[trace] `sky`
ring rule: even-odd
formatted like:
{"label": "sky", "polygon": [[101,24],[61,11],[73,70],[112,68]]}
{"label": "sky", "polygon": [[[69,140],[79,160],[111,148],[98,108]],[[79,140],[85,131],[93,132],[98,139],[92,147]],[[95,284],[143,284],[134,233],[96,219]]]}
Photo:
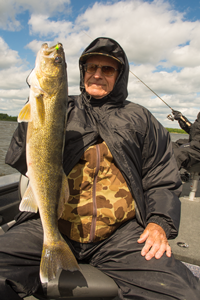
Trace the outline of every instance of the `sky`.
{"label": "sky", "polygon": [[[179,128],[177,121],[173,122],[166,117],[172,112],[170,108],[181,111],[191,122],[195,121],[197,114],[200,110],[200,0],[156,0],[152,1],[138,0],[109,1],[71,0],[0,0],[0,113],[5,113],[12,116],[17,116],[25,103],[30,92],[26,82],[26,78],[34,67],[36,55],[44,41],[51,46],[60,42],[64,45],[67,64],[69,95],[76,95],[80,93],[78,60],[83,50],[97,37],[109,37],[115,39],[122,47],[126,53],[129,61],[131,73],[129,74],[128,95],[128,100],[143,105],[166,127]],[[140,80],[141,80],[165,101],[165,103],[153,94]]]}

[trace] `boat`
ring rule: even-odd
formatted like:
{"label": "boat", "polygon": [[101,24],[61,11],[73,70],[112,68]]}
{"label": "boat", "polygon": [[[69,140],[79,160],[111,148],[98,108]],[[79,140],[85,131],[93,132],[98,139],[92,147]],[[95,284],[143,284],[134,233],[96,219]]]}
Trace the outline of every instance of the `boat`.
{"label": "boat", "polygon": [[[183,262],[196,277],[200,278],[200,239],[198,238],[200,225],[200,185],[199,180],[200,176],[200,163],[189,173],[191,177],[188,181],[183,183],[183,190],[180,197],[181,205],[181,220],[179,233],[175,240],[168,240],[175,258]],[[64,271],[62,275],[62,280],[60,280],[62,271],[60,271],[55,279],[49,282],[47,286],[44,287],[46,295],[46,298],[43,297],[37,294],[33,296],[25,297],[29,300],[41,299],[63,299],[74,300],[91,298],[91,299],[102,299],[102,298],[118,300],[118,287],[112,279],[97,269],[87,264],[80,264],[81,272],[73,272],[73,277],[71,272]],[[19,212],[19,203],[27,185],[27,178],[19,173],[14,173],[14,174],[2,176],[0,178],[0,235],[5,233],[15,222],[14,218]]]}

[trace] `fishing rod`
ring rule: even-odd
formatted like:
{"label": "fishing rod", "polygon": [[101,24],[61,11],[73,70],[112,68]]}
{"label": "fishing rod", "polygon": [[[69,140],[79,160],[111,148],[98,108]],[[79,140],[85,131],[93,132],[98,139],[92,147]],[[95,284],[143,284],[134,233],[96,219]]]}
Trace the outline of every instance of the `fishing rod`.
{"label": "fishing rod", "polygon": [[172,110],[173,110],[172,107],[167,104],[161,97],[148,86],[146,85],[148,84],[146,84],[137,76],[130,70],[130,73],[133,75],[141,82],[152,92],[164,103]]}
{"label": "fishing rod", "polygon": [[[152,91],[150,92],[153,92],[162,102],[163,100],[163,104],[164,103],[172,110],[173,110],[160,96],[156,93],[148,86],[137,76],[130,70],[128,71],[133,75],[142,83],[150,90]],[[92,41],[92,38],[86,33],[88,32],[86,32],[83,30],[82,30],[86,36],[87,35]]]}
{"label": "fishing rod", "polygon": [[[153,93],[167,106],[171,109],[172,113],[173,111],[172,107],[165,102],[159,95],[155,92],[146,84],[136,75],[130,70],[128,71],[134,76],[143,84]],[[180,119],[181,119],[189,126],[191,126],[191,124],[186,121],[182,115],[181,114]],[[174,121],[174,118],[170,113],[167,117],[169,120]],[[86,36],[87,35],[91,40],[92,38],[83,30],[82,30]]]}
{"label": "fishing rod", "polygon": [[[129,70],[132,75],[133,75],[143,84],[153,93],[166,105],[173,111],[172,107],[165,102],[159,95],[155,92],[146,84],[136,75],[130,70]],[[174,117],[170,114],[166,116],[168,117],[167,118],[172,121],[174,121]]]}
{"label": "fishing rod", "polygon": [[[146,84],[136,75],[131,71],[129,72],[133,75],[142,83],[152,92],[166,105],[173,111],[172,107],[165,102],[159,95],[155,92]],[[191,126],[191,124],[185,120],[185,119],[181,114],[180,119],[183,121],[189,126]],[[174,121],[174,118],[170,113],[167,117],[169,120]]]}

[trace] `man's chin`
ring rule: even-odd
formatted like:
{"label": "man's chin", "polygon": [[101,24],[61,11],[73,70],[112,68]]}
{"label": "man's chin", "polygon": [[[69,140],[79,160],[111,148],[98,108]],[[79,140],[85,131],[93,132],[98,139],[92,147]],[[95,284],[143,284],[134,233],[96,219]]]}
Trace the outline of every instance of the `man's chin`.
{"label": "man's chin", "polygon": [[89,95],[90,94],[93,98],[98,99],[100,99],[106,96],[107,95],[107,91],[106,93],[103,89],[103,91],[98,89],[94,89],[94,90],[87,91]]}
{"label": "man's chin", "polygon": [[99,95],[93,94],[95,95],[90,95],[95,99],[101,99],[106,96],[104,95]]}

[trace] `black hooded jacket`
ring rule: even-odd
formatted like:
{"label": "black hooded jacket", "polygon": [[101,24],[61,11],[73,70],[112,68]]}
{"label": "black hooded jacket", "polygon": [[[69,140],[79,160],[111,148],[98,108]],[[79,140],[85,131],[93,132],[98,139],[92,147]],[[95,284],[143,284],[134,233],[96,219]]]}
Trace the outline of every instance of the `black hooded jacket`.
{"label": "black hooded jacket", "polygon": [[[96,38],[86,49],[83,53],[79,61],[80,71],[80,83],[81,95],[69,97],[66,137],[63,162],[64,171],[67,175],[78,162],[86,149],[90,146],[98,142],[99,136],[105,141],[113,156],[116,165],[119,169],[124,177],[136,203],[136,217],[139,223],[145,227],[147,223],[154,222],[160,225],[164,228],[168,238],[173,238],[177,236],[180,218],[180,202],[178,197],[181,191],[181,184],[175,159],[172,150],[172,146],[169,134],[165,129],[153,116],[147,109],[139,105],[126,100],[128,94],[127,89],[129,70],[129,64],[125,53],[119,44],[114,40],[107,38]],[[112,91],[105,98],[98,100],[94,99],[86,93],[84,86],[84,72],[83,65],[89,54],[93,53],[112,55],[121,62],[121,66],[120,73]],[[21,123],[18,127],[12,139],[6,158],[6,162],[17,169],[22,173],[26,173],[25,148],[25,141],[27,124]]]}

